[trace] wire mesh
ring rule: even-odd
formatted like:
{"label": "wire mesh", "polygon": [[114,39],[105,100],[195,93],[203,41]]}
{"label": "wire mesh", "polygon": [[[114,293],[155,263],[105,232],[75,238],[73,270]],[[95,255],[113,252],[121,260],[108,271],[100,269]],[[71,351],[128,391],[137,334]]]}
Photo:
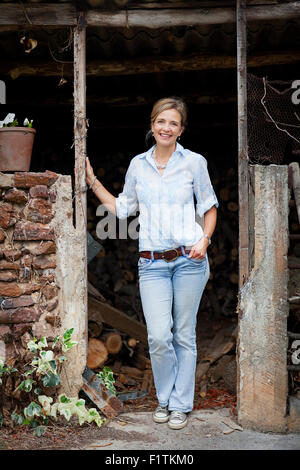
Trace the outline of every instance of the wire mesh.
{"label": "wire mesh", "polygon": [[247,107],[248,155],[249,162],[254,164],[263,163],[281,164],[285,156],[287,145],[289,145],[295,155],[300,155],[300,105],[294,103],[293,96],[295,90],[292,86],[292,81],[288,82],[278,81],[270,81],[265,77],[261,78],[249,73],[247,75],[247,98],[248,102]]}

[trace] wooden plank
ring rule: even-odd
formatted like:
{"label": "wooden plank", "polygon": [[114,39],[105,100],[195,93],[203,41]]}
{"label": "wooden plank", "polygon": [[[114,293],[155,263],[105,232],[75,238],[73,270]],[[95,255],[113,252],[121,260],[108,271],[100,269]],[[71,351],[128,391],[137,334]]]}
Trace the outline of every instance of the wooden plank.
{"label": "wooden plank", "polygon": [[[144,8],[131,10],[130,9],[122,10],[107,11],[100,9],[92,9],[87,12],[87,22],[89,26],[112,27],[137,27],[153,29],[177,26],[189,26],[215,24],[228,24],[236,22],[236,15],[234,7],[218,8],[205,8],[186,9],[183,13],[181,8],[167,8],[157,11]],[[7,3],[0,5],[0,25],[23,25],[29,27],[36,25],[45,26],[73,26],[77,24],[75,7],[71,3],[63,4],[41,4],[35,3],[23,5]],[[262,21],[292,19],[300,17],[300,2],[295,1],[289,3],[270,5],[249,5],[246,13],[247,21]]]}
{"label": "wooden plank", "polygon": [[248,214],[248,189],[249,185],[248,178],[247,132],[247,32],[246,9],[246,0],[237,0],[237,72],[238,94],[238,178],[239,200],[239,289],[243,286],[248,277],[249,267],[248,247],[249,243]]}
{"label": "wooden plank", "polygon": [[31,4],[21,2],[21,4],[11,3],[7,3],[0,5],[0,25],[26,25],[29,27],[36,25],[40,26],[41,25],[49,26],[53,25],[58,26],[75,26],[77,23],[77,18],[76,7],[71,3],[61,4],[29,3]]}
{"label": "wooden plank", "polygon": [[239,293],[239,310],[238,365],[237,373],[238,377],[238,421],[242,426],[255,429],[262,432],[285,432],[286,426],[286,412],[288,387],[287,362],[287,320],[289,309],[288,298],[288,287],[289,273],[287,263],[288,241],[288,186],[287,167],[283,165],[250,165],[251,178],[254,195],[254,267],[246,283]]}
{"label": "wooden plank", "polygon": [[[91,10],[87,12],[87,21],[89,26],[114,27],[139,27],[152,29],[173,27],[178,26],[220,24],[231,24],[236,22],[236,14],[234,8],[200,8],[185,10],[183,15],[182,9],[163,9],[159,10],[159,15],[156,11],[150,10],[121,10],[112,12],[101,10]],[[288,4],[249,6],[245,14],[247,21],[261,21],[290,19],[294,19],[300,16],[300,2],[292,2]]]}
{"label": "wooden plank", "polygon": [[116,329],[129,335],[140,341],[143,344],[148,347],[147,334],[147,330],[145,325],[130,317],[121,311],[115,308],[110,305],[99,300],[90,295],[88,297],[88,309],[90,314],[95,317],[99,314],[104,322]]}
{"label": "wooden plank", "polygon": [[[235,69],[237,65],[237,60],[236,56],[225,55],[192,53],[184,56],[166,56],[134,58],[121,59],[123,61],[113,60],[101,60],[91,61],[86,64],[86,73],[89,77],[116,76],[183,71],[213,70],[216,69]],[[29,61],[18,61],[18,65],[13,61],[1,61],[0,66],[0,75],[8,75],[13,79],[23,76],[32,76],[61,77],[61,64],[56,64],[51,61],[43,61],[33,58]],[[265,52],[248,55],[248,66],[252,68],[285,64],[294,64],[300,61],[300,51],[292,50],[285,51],[273,51],[272,54]],[[64,63],[64,76],[67,78],[73,76],[73,64]],[[215,100],[211,96],[209,100]]]}
{"label": "wooden plank", "polygon": [[88,347],[88,326],[87,303],[87,237],[86,233],[87,219],[86,181],[85,161],[86,153],[86,137],[87,133],[86,118],[86,29],[84,13],[80,13],[78,20],[78,24],[74,31],[74,133],[75,155],[75,228],[78,235],[82,242],[82,282],[86,287],[84,295],[84,308],[78,311],[84,328],[84,338],[81,339],[86,343],[86,352]]}

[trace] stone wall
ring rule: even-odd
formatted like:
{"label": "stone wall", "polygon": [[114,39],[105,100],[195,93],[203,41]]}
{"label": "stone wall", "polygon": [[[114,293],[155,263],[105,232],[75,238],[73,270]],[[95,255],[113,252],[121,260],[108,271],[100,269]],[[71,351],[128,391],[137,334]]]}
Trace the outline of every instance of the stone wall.
{"label": "stone wall", "polygon": [[42,173],[17,172],[13,174],[0,173],[0,354],[7,361],[23,355],[27,342],[34,336],[38,338],[46,336],[49,341],[68,328],[74,328],[72,339],[78,341],[78,345],[67,353],[68,360],[64,366],[62,373],[62,392],[76,395],[82,386],[82,375],[86,362],[87,337],[86,318],[87,305],[86,282],[83,274],[86,262],[84,247],[86,243],[86,233],[76,233],[73,222],[72,192],[71,177],[47,171]]}
{"label": "stone wall", "polygon": [[5,344],[5,352],[6,360],[20,353],[19,349],[23,347],[25,339],[33,335],[38,337],[43,336],[54,337],[60,325],[60,319],[58,313],[58,300],[55,274],[56,262],[56,247],[55,232],[51,222],[55,214],[56,190],[52,187],[59,176],[55,173],[48,171],[44,173],[16,173],[12,175],[1,174],[0,179],[0,300],[1,304],[0,317],[0,338]]}

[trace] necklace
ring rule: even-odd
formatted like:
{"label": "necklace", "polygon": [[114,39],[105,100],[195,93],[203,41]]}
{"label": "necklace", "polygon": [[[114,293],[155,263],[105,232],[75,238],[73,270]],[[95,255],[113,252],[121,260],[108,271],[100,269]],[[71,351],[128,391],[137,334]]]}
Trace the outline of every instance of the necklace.
{"label": "necklace", "polygon": [[154,148],[152,152],[152,157],[154,160],[155,164],[158,170],[159,169],[165,169],[167,165],[168,164],[164,164],[164,165],[158,163],[156,159],[156,156],[154,156]]}

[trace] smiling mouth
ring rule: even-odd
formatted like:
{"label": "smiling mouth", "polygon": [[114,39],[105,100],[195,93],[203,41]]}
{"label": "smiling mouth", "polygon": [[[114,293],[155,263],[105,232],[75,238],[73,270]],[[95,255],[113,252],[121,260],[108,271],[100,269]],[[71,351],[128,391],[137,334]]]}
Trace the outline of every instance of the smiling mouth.
{"label": "smiling mouth", "polygon": [[164,138],[168,138],[172,136],[171,135],[165,134],[160,133],[159,135]]}

